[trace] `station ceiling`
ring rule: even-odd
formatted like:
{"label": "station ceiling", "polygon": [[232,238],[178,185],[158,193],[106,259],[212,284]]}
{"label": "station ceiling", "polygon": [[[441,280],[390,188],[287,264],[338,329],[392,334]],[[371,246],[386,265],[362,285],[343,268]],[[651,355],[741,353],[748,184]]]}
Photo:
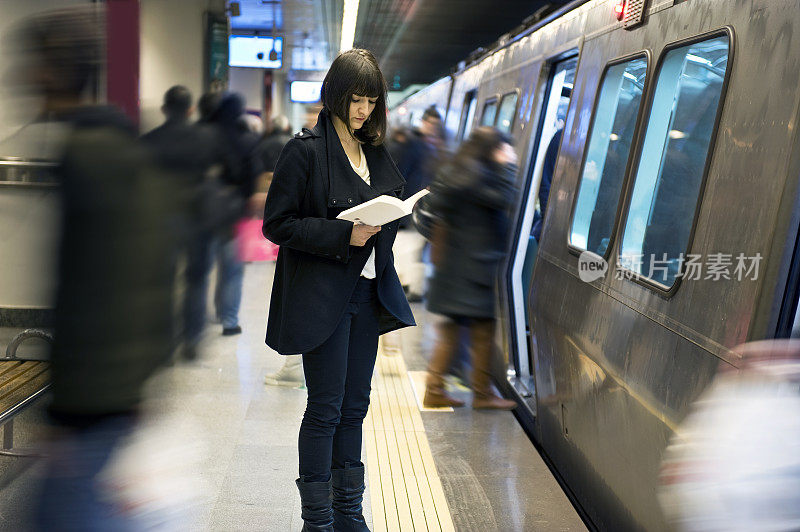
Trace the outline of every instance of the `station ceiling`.
{"label": "station ceiling", "polygon": [[569,0],[361,0],[354,46],[371,49],[379,59],[383,71],[392,90],[400,90],[411,84],[429,83],[449,73],[450,69],[480,47],[488,47],[502,35],[521,25],[524,20],[546,6],[558,8]]}
{"label": "station ceiling", "polygon": [[[360,0],[354,46],[370,49],[378,58],[391,90],[402,90],[412,84],[429,83],[449,73],[452,67],[480,47],[488,47],[502,35],[519,26],[526,19],[541,9],[555,10],[570,0]],[[340,37],[343,0],[240,0],[240,16],[230,18],[233,33],[257,31],[268,36],[274,30],[276,35],[284,36],[284,65],[289,71],[326,70],[338,51]]]}

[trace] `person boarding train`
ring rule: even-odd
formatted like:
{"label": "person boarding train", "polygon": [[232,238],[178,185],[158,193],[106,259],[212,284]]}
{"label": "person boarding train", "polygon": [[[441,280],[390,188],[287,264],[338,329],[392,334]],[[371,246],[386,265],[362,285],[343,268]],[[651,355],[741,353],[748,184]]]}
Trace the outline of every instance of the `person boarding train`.
{"label": "person boarding train", "polygon": [[299,488],[305,530],[368,530],[361,509],[364,486],[364,466],[361,460],[362,426],[369,405],[370,383],[376,359],[379,334],[416,324],[394,267],[391,251],[397,231],[398,220],[377,228],[335,218],[344,210],[384,194],[401,197],[405,183],[383,144],[386,131],[386,82],[371,52],[355,48],[338,55],[323,81],[321,96],[324,105],[313,130],[305,129],[288,142],[278,160],[265,206],[263,234],[280,247],[269,310],[266,343],[282,355],[302,354],[308,399],[299,434]]}

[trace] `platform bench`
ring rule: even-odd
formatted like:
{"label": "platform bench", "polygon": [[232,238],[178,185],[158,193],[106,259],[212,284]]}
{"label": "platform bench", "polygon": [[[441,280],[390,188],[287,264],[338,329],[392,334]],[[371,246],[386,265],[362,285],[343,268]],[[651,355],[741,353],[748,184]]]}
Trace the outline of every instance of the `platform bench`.
{"label": "platform bench", "polygon": [[[2,447],[0,449],[0,455],[24,456],[29,454],[14,450],[13,441],[13,429],[14,417],[39,398],[46,392],[50,384],[49,362],[44,361],[22,360],[10,357],[0,359],[0,425],[3,429]],[[27,337],[38,336],[28,333]]]}

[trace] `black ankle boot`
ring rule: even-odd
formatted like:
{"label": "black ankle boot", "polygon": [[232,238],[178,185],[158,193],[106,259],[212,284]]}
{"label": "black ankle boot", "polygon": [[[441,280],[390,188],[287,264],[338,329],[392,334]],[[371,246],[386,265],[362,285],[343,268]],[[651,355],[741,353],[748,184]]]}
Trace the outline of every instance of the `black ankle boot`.
{"label": "black ankle boot", "polygon": [[301,515],[304,522],[302,532],[333,532],[334,519],[331,504],[331,481],[323,482],[305,482],[297,478],[296,483],[300,493],[301,501]]}
{"label": "black ankle boot", "polygon": [[362,503],[365,486],[364,481],[364,466],[344,469],[335,469],[331,470],[332,478],[332,501],[334,528],[335,532],[370,532],[362,513]]}

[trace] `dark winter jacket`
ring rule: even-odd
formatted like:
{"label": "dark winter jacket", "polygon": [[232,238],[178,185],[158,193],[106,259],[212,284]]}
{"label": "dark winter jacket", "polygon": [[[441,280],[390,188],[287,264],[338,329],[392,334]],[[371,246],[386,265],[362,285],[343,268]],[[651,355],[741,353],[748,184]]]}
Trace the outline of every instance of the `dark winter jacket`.
{"label": "dark winter jacket", "polygon": [[508,212],[513,201],[515,192],[514,182],[515,170],[513,166],[504,167],[494,164],[476,164],[475,168],[464,168],[453,165],[443,167],[431,187],[430,207],[440,220],[442,227],[436,233],[442,241],[434,242],[434,246],[443,246],[435,252],[438,258],[429,293],[428,309],[433,312],[454,317],[493,318],[495,309],[495,283],[498,267],[505,254],[508,230]]}
{"label": "dark winter jacket", "polygon": [[124,115],[111,108],[98,107],[78,109],[60,117],[73,127],[66,140],[57,173],[61,179],[62,218],[52,364],[52,395],[51,414],[63,423],[84,425],[104,416],[127,413],[136,409],[144,382],[169,355],[171,348],[171,301],[173,272],[170,260],[173,251],[170,231],[166,231],[167,215],[171,208],[172,187],[169,180],[158,174]]}
{"label": "dark winter jacket", "polygon": [[397,221],[389,223],[362,248],[349,245],[353,223],[335,218],[342,211],[383,194],[400,196],[405,182],[383,146],[364,145],[363,149],[371,175],[371,187],[352,170],[327,111],[323,109],[313,130],[305,129],[288,142],[280,155],[266,202],[263,230],[265,236],[280,247],[273,286],[267,328],[266,344],[282,354],[295,354],[307,352],[323,343],[336,329],[373,246],[376,252],[376,272],[377,292],[381,305],[380,334],[415,323],[393,264],[392,247],[397,231]]}

